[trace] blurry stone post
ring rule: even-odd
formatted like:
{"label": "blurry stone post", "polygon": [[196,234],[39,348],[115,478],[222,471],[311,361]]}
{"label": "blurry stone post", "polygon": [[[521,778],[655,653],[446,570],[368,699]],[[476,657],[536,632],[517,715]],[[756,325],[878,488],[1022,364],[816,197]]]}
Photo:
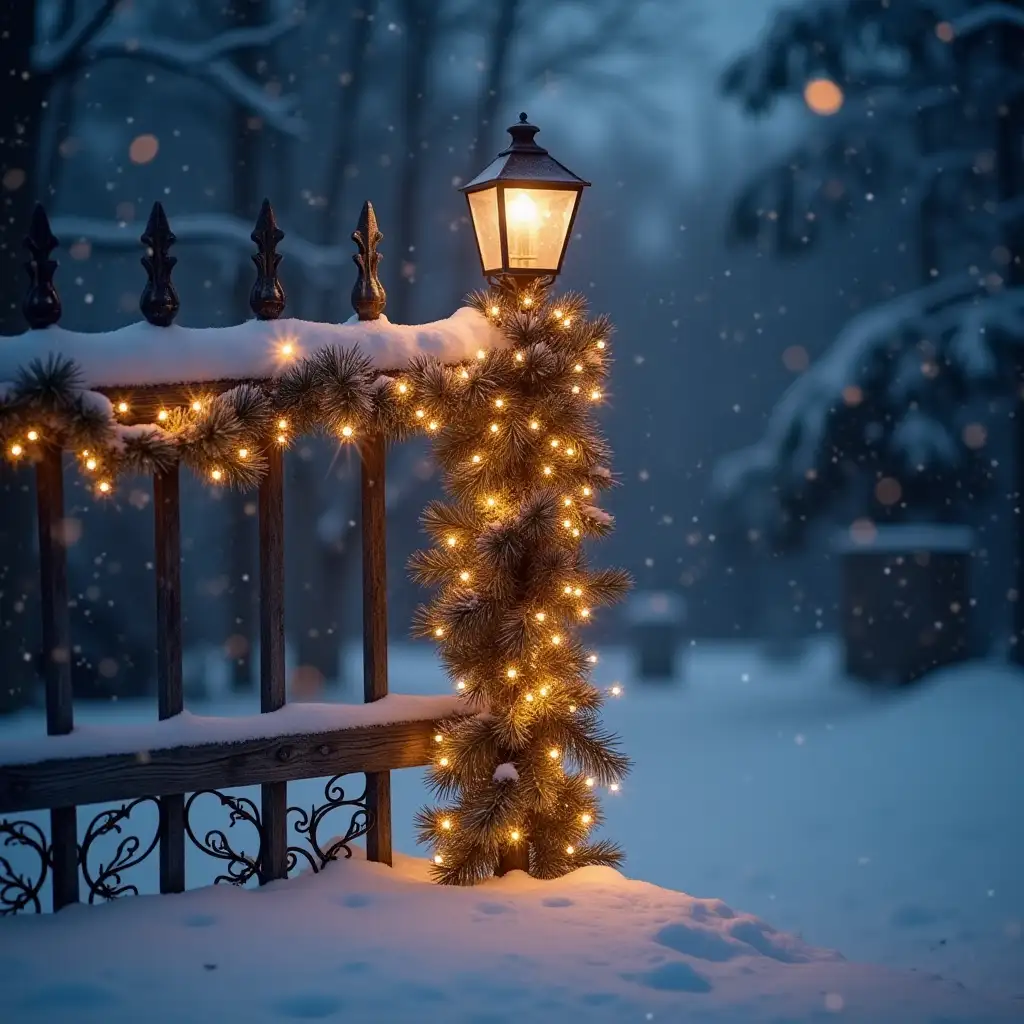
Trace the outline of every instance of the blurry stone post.
{"label": "blurry stone post", "polygon": [[643,679],[673,680],[677,673],[677,656],[682,636],[682,627],[685,620],[685,602],[680,594],[662,591],[649,591],[635,593],[628,602],[625,612],[630,646],[635,660],[637,678]]}

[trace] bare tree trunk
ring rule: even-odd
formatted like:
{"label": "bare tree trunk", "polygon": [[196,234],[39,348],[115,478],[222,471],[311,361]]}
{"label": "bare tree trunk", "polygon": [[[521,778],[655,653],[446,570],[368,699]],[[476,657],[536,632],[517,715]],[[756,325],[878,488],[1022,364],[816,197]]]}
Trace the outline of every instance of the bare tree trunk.
{"label": "bare tree trunk", "polygon": [[[0,12],[0,66],[4,71],[3,101],[0,105],[0,335],[17,334],[26,328],[19,306],[27,283],[22,265],[25,255],[22,245],[35,199],[44,198],[38,178],[38,145],[48,82],[30,71],[29,56],[36,41],[37,10],[34,0],[2,5]],[[35,677],[32,655],[38,645],[38,589],[34,539],[34,499],[31,476],[25,469],[16,470],[5,460],[0,460],[0,712],[20,706],[29,698]]]}
{"label": "bare tree trunk", "polygon": [[400,117],[403,146],[403,154],[397,194],[397,222],[393,236],[396,242],[392,251],[398,274],[388,282],[390,320],[406,324],[413,312],[413,287],[419,255],[416,247],[421,223],[421,183],[429,142],[425,135],[426,95],[438,37],[440,5],[436,0],[401,0],[400,7],[405,22],[406,38],[405,76],[403,86]]}
{"label": "bare tree trunk", "polygon": [[[257,627],[256,501],[252,495],[231,493],[225,500],[229,586],[227,591],[228,619],[226,626],[225,653],[231,659],[232,689],[243,691],[254,687],[253,656]],[[260,201],[260,167],[262,127],[247,106],[239,104],[232,111],[231,167],[233,213],[244,221],[255,220]],[[248,260],[240,260],[236,274],[229,317],[233,323],[250,318],[249,297],[254,272]],[[266,0],[233,0],[231,22],[234,27],[246,28],[263,24],[271,14]],[[250,50],[239,53],[235,62],[247,77],[258,78],[264,70],[261,52]]]}
{"label": "bare tree trunk", "polygon": [[[484,81],[478,99],[473,135],[470,141],[467,180],[485,166],[492,154],[492,149],[497,153],[499,129],[497,122],[503,99],[512,49],[523,0],[499,0],[497,13],[492,23],[486,46]],[[479,277],[480,271],[472,225],[468,224],[468,235],[459,247],[454,261],[456,302],[460,302]],[[517,116],[508,110],[509,124]]]}
{"label": "bare tree trunk", "polygon": [[[1016,407],[1014,421],[1015,473],[1016,547],[1014,564],[1016,599],[1013,605],[1013,627],[1010,656],[1018,664],[1024,665],[1024,516],[1019,509],[1024,499],[1024,338],[1016,339],[1014,377]],[[1024,94],[1018,85],[997,115],[996,173],[1000,210],[1011,202],[1024,197]],[[1006,225],[1003,244],[1011,256],[1004,276],[1008,288],[1024,288],[1024,220],[1018,218]],[[1007,25],[998,32],[997,42],[1000,52],[1000,68],[1008,76],[1018,72],[1024,65],[1024,31]],[[1020,0],[1013,0],[1012,7],[1024,7]]]}

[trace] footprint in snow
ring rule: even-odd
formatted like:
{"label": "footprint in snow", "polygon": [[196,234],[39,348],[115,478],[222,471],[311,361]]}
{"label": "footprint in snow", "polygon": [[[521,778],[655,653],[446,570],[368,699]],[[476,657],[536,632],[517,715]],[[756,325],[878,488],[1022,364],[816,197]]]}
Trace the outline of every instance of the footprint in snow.
{"label": "footprint in snow", "polygon": [[312,1020],[327,1018],[341,1010],[342,1006],[341,1000],[330,994],[304,993],[291,996],[277,1002],[273,1008],[278,1015],[289,1019]]}
{"label": "footprint in snow", "polygon": [[542,906],[552,908],[559,908],[574,906],[574,901],[568,898],[562,897],[550,897],[542,900]]}
{"label": "footprint in snow", "polygon": [[482,913],[490,915],[495,915],[507,913],[511,908],[508,904],[495,902],[482,902],[477,904],[475,909]]}
{"label": "footprint in snow", "polygon": [[208,914],[194,914],[184,918],[184,923],[186,927],[197,928],[204,928],[213,926],[217,920],[215,916]]}
{"label": "footprint in snow", "polygon": [[362,893],[348,893],[338,899],[337,903],[342,906],[348,908],[362,908],[370,905],[374,901],[370,895]]}
{"label": "footprint in snow", "polygon": [[664,964],[648,972],[622,974],[621,977],[625,980],[634,982],[655,990],[698,993],[705,993],[711,991],[713,986],[708,980],[683,961],[678,961]]}

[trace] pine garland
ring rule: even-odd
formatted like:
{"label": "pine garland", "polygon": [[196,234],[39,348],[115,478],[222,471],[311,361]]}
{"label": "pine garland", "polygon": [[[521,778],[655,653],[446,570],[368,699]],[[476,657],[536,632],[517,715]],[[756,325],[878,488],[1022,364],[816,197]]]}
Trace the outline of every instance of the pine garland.
{"label": "pine garland", "polygon": [[435,850],[433,874],[441,883],[467,885],[489,877],[516,847],[533,875],[549,879],[585,865],[618,865],[623,854],[612,842],[590,838],[602,819],[594,788],[618,785],[630,764],[598,720],[604,696],[589,682],[593,661],[577,635],[597,607],[621,599],[631,583],[626,572],[587,569],[582,541],[609,533],[612,519],[595,506],[595,493],[612,485],[607,444],[597,432],[591,410],[603,399],[611,325],[603,317],[588,321],[582,296],[563,297],[557,304],[486,293],[474,296],[471,303],[500,327],[512,345],[484,353],[473,367],[422,366],[414,375],[423,415],[441,420],[435,447],[452,500],[429,505],[422,519],[433,546],[414,555],[409,566],[418,582],[437,589],[434,599],[417,614],[416,633],[435,640],[453,682],[480,714],[445,724],[437,736],[437,757],[427,774],[430,786],[442,803],[419,812],[419,838]]}

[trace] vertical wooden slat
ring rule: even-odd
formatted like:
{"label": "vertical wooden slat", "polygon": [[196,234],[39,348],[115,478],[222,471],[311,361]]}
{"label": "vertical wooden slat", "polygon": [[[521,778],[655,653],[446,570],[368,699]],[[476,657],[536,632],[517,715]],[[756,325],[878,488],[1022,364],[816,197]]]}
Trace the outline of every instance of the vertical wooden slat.
{"label": "vertical wooden slat", "polygon": [[[374,435],[364,440],[361,446],[362,465],[361,472],[364,699],[368,703],[383,698],[388,694],[387,651],[386,514],[386,465],[385,442],[382,436]],[[390,772],[367,773],[367,806],[374,823],[367,836],[367,859],[392,865],[391,797]]]}
{"label": "vertical wooden slat", "polygon": [[[268,471],[259,488],[260,614],[260,661],[261,713],[271,712],[285,706],[284,556],[283,449],[275,446],[268,451]],[[261,869],[261,882],[284,878],[287,873],[287,849],[286,821],[287,783],[271,783],[261,786],[262,819],[264,848]]]}
{"label": "vertical wooden slat", "polygon": [[[64,517],[62,454],[60,447],[46,445],[36,469],[44,675],[45,680],[47,729],[49,734],[67,734],[73,729],[73,702],[71,668],[71,650]],[[72,806],[51,810],[51,831],[53,886],[52,897],[54,911],[79,900],[77,828],[77,810]]]}
{"label": "vertical wooden slat", "polygon": [[[162,721],[183,711],[180,510],[180,483],[179,470],[176,465],[153,475],[156,585],[158,714]],[[174,794],[160,798],[160,846],[160,891],[165,893],[185,891],[184,834],[184,794]]]}

